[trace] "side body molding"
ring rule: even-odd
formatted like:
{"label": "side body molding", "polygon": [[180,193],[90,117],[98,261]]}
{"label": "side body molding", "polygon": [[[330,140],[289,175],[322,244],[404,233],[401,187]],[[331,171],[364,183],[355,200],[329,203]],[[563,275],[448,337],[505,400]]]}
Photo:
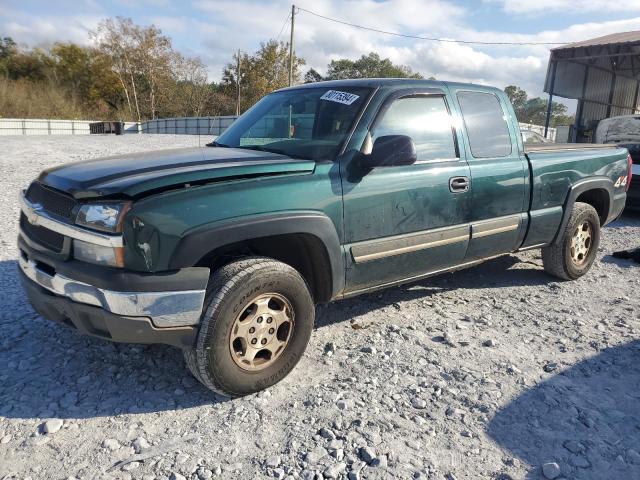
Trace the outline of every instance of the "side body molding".
{"label": "side body molding", "polygon": [[333,222],[327,215],[313,211],[288,211],[273,214],[245,217],[219,222],[195,230],[186,235],[179,243],[170,261],[170,269],[177,269],[195,265],[198,261],[213,250],[233,243],[277,235],[290,234],[308,234],[317,237],[324,245],[331,269],[330,271],[332,299],[343,293],[345,282],[345,263],[344,254],[337,231]]}
{"label": "side body molding", "polygon": [[615,193],[614,185],[610,178],[602,176],[603,177],[592,177],[577,182],[571,186],[563,207],[563,214],[561,223],[554,239],[552,243],[557,244],[561,238],[561,233],[565,229],[577,198],[583,193],[592,190],[605,190],[608,195],[607,211],[605,216],[607,224],[611,219],[611,212],[614,210],[613,205]]}

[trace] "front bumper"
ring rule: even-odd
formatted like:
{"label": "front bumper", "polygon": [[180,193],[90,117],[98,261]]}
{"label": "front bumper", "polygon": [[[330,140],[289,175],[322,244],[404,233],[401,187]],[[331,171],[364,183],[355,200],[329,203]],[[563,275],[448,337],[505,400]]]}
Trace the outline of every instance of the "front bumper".
{"label": "front bumper", "polygon": [[24,275],[43,288],[57,295],[65,297],[76,302],[100,307],[109,312],[117,315],[149,317],[156,327],[172,327],[190,325],[197,325],[202,311],[205,293],[205,289],[176,291],[157,291],[149,292],[115,291],[99,288],[52,271],[46,267],[49,272],[40,267],[37,261],[29,260],[23,254],[19,260],[19,265]]}
{"label": "front bumper", "polygon": [[154,343],[173,345],[181,348],[194,344],[197,331],[197,326],[188,326],[169,328],[156,328],[150,318],[140,317],[131,317],[113,314],[104,309],[86,304],[75,302],[63,296],[55,295],[26,276],[21,270],[20,275],[26,295],[34,309],[46,319],[72,327],[84,334],[107,340],[118,342],[147,344]]}
{"label": "front bumper", "polygon": [[21,255],[18,263],[24,287],[32,306],[46,318],[73,326],[84,333],[115,341],[137,343],[163,343],[182,346],[191,341],[200,321],[209,273],[209,268],[189,268],[176,271],[151,274],[131,272],[115,269],[90,265],[75,261],[58,261],[35,249],[21,236],[18,242]]}

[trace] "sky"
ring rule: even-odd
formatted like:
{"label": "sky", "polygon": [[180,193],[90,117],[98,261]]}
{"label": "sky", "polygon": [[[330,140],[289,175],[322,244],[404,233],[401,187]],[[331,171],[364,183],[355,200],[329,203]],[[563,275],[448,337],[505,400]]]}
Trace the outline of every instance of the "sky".
{"label": "sky", "polygon": [[[291,9],[291,0],[204,0],[192,1],[148,0],[97,0],[18,1],[0,0],[0,36],[9,36],[26,47],[45,46],[57,41],[71,41],[89,45],[89,33],[105,17],[125,16],[142,25],[154,24],[172,39],[174,47],[185,55],[198,56],[207,66],[210,80],[219,81],[223,67],[238,48],[247,52],[255,52],[261,43],[273,38],[288,41],[289,27],[286,21]],[[295,0],[297,6],[329,17],[378,29],[412,35],[471,41],[498,42],[551,42],[568,43],[622,31],[640,30],[640,0],[310,0]],[[340,58],[356,58],[371,51],[375,51],[428,77],[493,85],[501,88],[511,84],[521,86],[532,96],[541,96],[551,46],[489,46],[434,42],[396,37],[354,28],[331,22],[299,10],[295,18],[295,53],[304,58],[309,66],[324,74],[328,61]]]}

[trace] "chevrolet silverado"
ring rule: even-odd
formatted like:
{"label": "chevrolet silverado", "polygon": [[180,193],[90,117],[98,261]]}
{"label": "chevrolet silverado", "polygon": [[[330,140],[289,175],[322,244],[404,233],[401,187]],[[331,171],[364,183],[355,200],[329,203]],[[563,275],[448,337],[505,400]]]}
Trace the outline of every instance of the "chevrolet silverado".
{"label": "chevrolet silverado", "polygon": [[283,379],[301,358],[314,327],[315,305],[475,265],[500,254],[540,248],[546,272],[568,281],[585,275],[594,261],[603,226],[620,216],[631,180],[631,165],[627,150],[613,145],[524,145],[512,107],[502,90],[476,85],[421,80],[365,79],[315,83],[280,90],[264,97],[207,147],[134,154],[62,165],[44,171],[21,195],[19,265],[25,291],[33,307],[44,317],[68,325],[85,334],[119,342],[164,343],[182,348],[190,372],[208,388],[229,396],[242,396],[265,388]]}

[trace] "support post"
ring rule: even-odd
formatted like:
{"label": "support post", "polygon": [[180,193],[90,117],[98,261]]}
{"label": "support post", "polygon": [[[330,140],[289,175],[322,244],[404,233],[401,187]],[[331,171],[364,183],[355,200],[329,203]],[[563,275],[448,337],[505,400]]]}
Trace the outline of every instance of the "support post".
{"label": "support post", "polygon": [[292,86],[293,82],[293,63],[294,41],[294,37],[295,15],[295,5],[292,5],[291,16],[290,40],[289,45],[289,86]]}
{"label": "support post", "polygon": [[236,116],[240,116],[240,77],[241,59],[240,55],[241,55],[240,49],[238,49],[237,54],[236,77]]}
{"label": "support post", "polygon": [[544,137],[547,138],[550,119],[552,108],[552,102],[555,83],[556,70],[557,66],[557,61],[553,60],[551,78],[549,92],[549,96],[546,115],[545,124]]}
{"label": "support post", "polygon": [[571,132],[571,139],[572,143],[577,143],[578,139],[577,134],[578,126],[582,124],[583,113],[584,109],[584,104],[586,97],[586,89],[588,78],[589,71],[589,67],[585,65],[585,72],[583,78],[581,93],[581,97],[578,101],[575,118],[573,132]]}
{"label": "support post", "polygon": [[609,118],[611,115],[612,107],[613,103],[617,77],[615,72],[612,72],[612,78],[611,80],[609,96],[607,110],[606,114],[606,118]]}

